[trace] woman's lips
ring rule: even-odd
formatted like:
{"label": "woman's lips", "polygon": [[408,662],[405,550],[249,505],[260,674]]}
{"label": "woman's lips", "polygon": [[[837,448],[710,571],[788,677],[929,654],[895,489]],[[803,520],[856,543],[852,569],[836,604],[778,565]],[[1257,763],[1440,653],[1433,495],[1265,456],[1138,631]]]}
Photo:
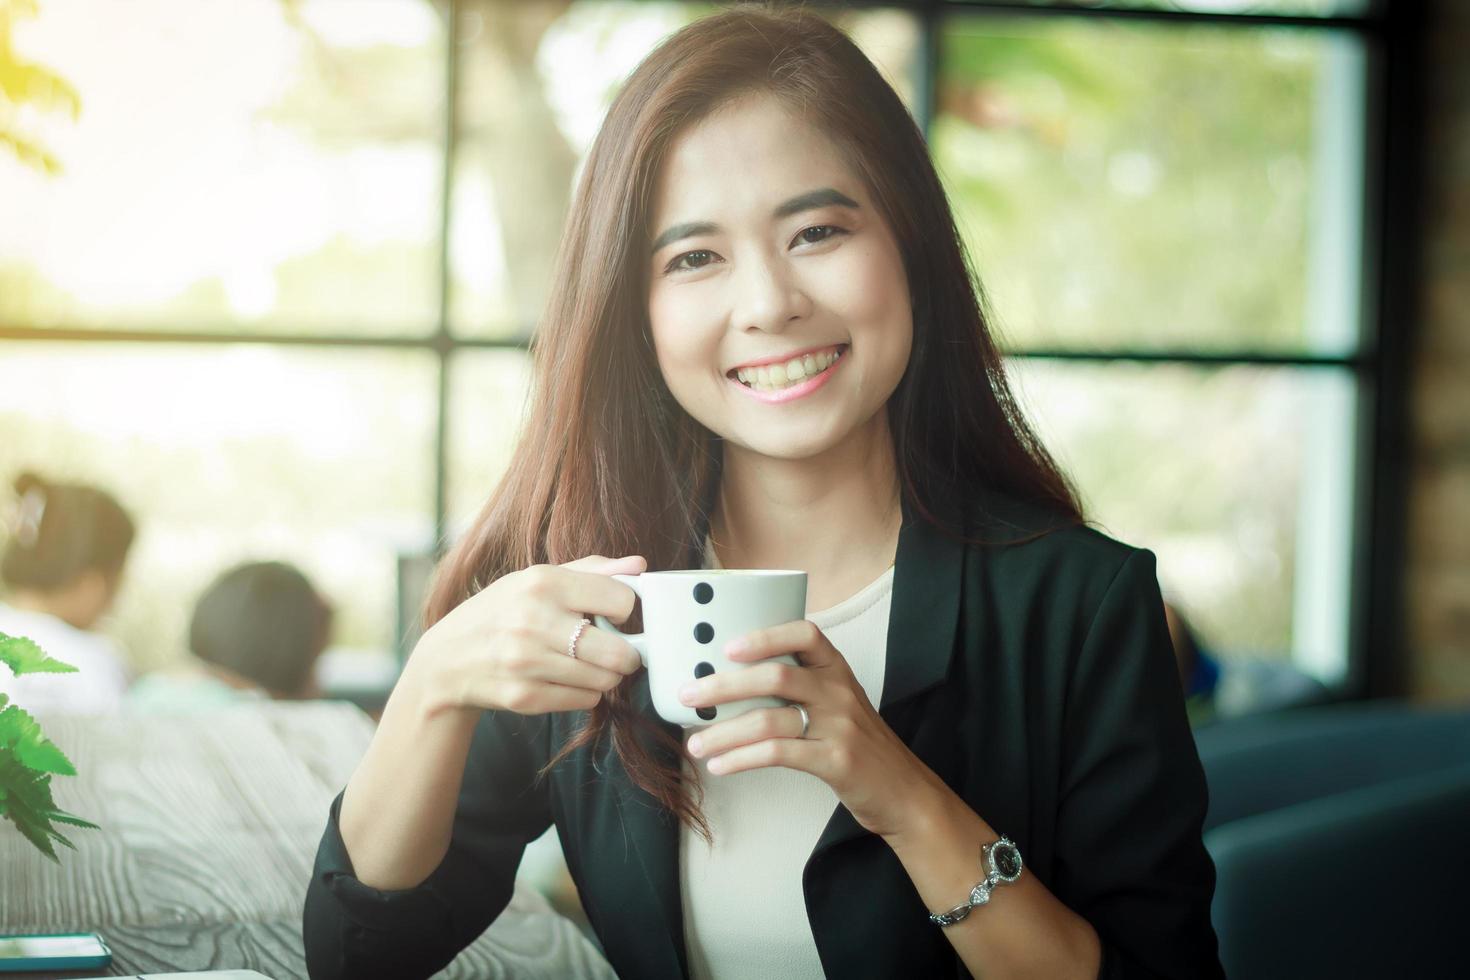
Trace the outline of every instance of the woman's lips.
{"label": "woman's lips", "polygon": [[789,387],[775,390],[760,390],[748,387],[735,378],[728,378],[729,382],[746,395],[768,404],[777,404],[787,402],[804,397],[822,387],[848,359],[850,346],[843,345],[840,350],[840,354],[835,361],[820,373]]}
{"label": "woman's lips", "polygon": [[782,355],[776,355],[752,361],[746,364],[739,365],[728,373],[734,373],[740,370],[763,366],[772,366],[778,364],[784,364],[796,358],[823,354],[829,351],[839,353],[849,345],[842,343],[835,343],[815,346]]}

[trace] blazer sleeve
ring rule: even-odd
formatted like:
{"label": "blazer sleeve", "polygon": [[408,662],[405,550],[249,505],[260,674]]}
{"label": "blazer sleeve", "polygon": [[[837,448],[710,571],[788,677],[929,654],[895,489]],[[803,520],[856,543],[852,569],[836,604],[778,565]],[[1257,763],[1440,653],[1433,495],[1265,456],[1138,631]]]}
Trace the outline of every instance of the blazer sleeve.
{"label": "blazer sleeve", "polygon": [[547,784],[535,784],[535,772],[543,763],[547,716],[523,716],[507,711],[485,711],[472,737],[448,850],[441,864],[418,887],[382,892],[357,880],[338,825],[342,793],[332,801],[305,898],[303,934],[308,974],[314,980],[384,976],[427,977],[446,966],[499,916],[512,897],[517,869],[526,844],[542,835],[552,822]]}
{"label": "blazer sleeve", "polygon": [[1202,827],[1207,805],[1207,786],[1188,722],[1156,573],[1156,556],[1148,549],[1133,549],[1119,568],[1103,596],[1067,679],[1055,875],[1059,895],[1096,929],[1102,944],[1101,978],[1223,978],[1210,912],[1216,871],[1202,841]]}

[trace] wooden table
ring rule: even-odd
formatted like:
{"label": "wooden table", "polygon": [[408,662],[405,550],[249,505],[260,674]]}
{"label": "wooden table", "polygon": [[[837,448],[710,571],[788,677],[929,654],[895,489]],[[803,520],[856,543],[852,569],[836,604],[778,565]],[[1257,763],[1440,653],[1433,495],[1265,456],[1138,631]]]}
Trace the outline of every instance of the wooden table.
{"label": "wooden table", "polygon": [[[8,822],[0,821],[0,933],[100,932],[114,951],[110,975],[250,967],[276,980],[306,976],[301,931],[303,897],[330,801],[346,782],[371,737],[372,723],[358,708],[339,702],[293,703],[258,702],[197,715],[41,719],[43,729],[75,763],[79,776],[53,778],[53,793],[59,807],[102,825],[101,831],[62,827],[78,851],[60,850],[60,868],[37,853]],[[616,977],[593,943],[525,882],[518,882],[510,906],[490,928],[438,977]],[[70,975],[96,976],[95,968]]]}

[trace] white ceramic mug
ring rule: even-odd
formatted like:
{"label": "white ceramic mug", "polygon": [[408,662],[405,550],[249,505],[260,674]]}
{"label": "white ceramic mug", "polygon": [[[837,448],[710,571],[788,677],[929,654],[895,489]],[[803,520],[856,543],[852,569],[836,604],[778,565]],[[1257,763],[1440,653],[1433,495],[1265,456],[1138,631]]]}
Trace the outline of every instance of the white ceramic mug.
{"label": "white ceramic mug", "polygon": [[[593,616],[596,627],[622,635],[637,651],[648,672],[652,703],[662,719],[689,728],[730,719],[754,708],[783,706],[789,702],[773,696],[762,696],[695,708],[680,702],[678,688],[693,679],[752,666],[752,662],[731,662],[722,653],[725,643],[754,631],[805,618],[807,574],[801,571],[760,569],[718,569],[714,570],[674,570],[610,576],[632,588],[641,600],[644,633],[624,634],[603,616]],[[794,654],[782,654],[753,663],[771,660],[798,665]]]}

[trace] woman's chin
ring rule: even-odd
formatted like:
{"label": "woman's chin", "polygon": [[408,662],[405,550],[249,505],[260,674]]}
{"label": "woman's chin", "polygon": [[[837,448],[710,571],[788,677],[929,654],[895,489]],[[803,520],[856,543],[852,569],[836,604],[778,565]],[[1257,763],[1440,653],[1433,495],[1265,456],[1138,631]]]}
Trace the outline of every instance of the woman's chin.
{"label": "woman's chin", "polygon": [[840,434],[827,433],[816,435],[809,432],[795,432],[785,435],[773,430],[778,427],[771,426],[758,433],[736,433],[726,437],[727,444],[734,444],[749,453],[773,459],[795,461],[820,456],[843,441]]}

